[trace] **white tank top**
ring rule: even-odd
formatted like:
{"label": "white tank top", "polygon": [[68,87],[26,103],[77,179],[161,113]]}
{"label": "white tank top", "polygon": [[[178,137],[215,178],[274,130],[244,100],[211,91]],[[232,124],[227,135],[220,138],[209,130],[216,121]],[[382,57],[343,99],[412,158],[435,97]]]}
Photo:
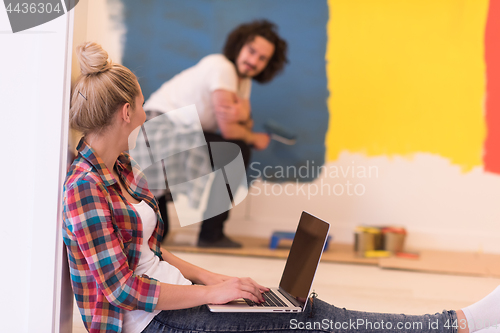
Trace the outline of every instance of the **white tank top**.
{"label": "white tank top", "polygon": [[[135,271],[135,275],[140,275],[144,274],[163,283],[182,285],[188,285],[193,284],[184,277],[178,269],[165,261],[160,261],[159,257],[155,255],[148,245],[148,241],[152,235],[157,223],[156,215],[154,211],[144,200],[137,204],[132,204],[134,208],[138,213],[142,221],[143,227],[143,242],[141,246],[141,254],[138,265]],[[161,310],[156,310],[152,312],[148,312],[141,310],[135,310],[131,311],[125,311],[123,326],[123,333],[140,333]]]}

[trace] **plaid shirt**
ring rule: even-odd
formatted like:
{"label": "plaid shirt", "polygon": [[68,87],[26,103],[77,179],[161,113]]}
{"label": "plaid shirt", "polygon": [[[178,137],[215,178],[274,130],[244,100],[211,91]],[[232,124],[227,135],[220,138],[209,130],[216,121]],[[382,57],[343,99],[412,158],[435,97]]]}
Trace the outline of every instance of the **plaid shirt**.
{"label": "plaid shirt", "polygon": [[[160,286],[159,282],[144,275],[137,277],[134,273],[139,261],[142,238],[142,223],[138,214],[122,195],[119,185],[102,160],[82,139],[78,146],[79,155],[73,163],[68,173],[64,187],[63,236],[67,249],[73,290],[81,314],[87,330],[92,333],[101,332],[121,332],[124,310],[140,309],[150,312],[154,310],[158,301]],[[131,195],[138,200],[143,200],[155,210],[159,222],[149,240],[149,245],[153,252],[161,258],[160,245],[163,233],[163,224],[155,198],[148,189],[146,180],[135,161],[126,153],[121,153],[115,165],[116,170]],[[134,180],[134,173],[138,176]]]}

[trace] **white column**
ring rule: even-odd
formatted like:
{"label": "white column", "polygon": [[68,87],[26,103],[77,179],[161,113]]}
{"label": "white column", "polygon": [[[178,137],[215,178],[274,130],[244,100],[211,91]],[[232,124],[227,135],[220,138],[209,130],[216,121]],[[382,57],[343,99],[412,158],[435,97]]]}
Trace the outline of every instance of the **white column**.
{"label": "white column", "polygon": [[60,315],[62,309],[67,309],[67,304],[61,307],[61,299],[68,295],[61,293],[62,278],[63,250],[61,231],[61,188],[66,170],[68,114],[70,86],[70,65],[73,24],[73,17],[71,12],[45,24],[16,34],[12,34],[4,6],[0,5],[0,178],[0,253],[2,258],[0,280],[0,314],[1,330],[7,332],[70,332],[66,326],[61,327]]}

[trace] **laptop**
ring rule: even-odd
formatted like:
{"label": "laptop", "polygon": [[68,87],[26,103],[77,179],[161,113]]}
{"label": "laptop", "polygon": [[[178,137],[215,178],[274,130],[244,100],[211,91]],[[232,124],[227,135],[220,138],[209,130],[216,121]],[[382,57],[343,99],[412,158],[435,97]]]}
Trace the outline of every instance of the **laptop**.
{"label": "laptop", "polygon": [[238,299],[222,305],[208,305],[211,312],[281,312],[285,313],[294,312],[301,312],[305,310],[314,278],[329,232],[330,224],[304,211],[301,216],[287,260],[280,283],[278,288],[270,288],[271,290],[263,294],[264,298],[267,302],[259,304],[246,299]]}

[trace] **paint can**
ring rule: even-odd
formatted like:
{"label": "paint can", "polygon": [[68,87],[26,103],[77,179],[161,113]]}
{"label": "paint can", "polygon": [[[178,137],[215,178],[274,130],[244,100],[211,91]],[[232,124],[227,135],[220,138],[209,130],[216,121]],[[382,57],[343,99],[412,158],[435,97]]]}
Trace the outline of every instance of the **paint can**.
{"label": "paint can", "polygon": [[401,227],[386,227],[381,230],[383,237],[383,249],[390,252],[394,253],[403,252],[404,250],[404,244],[406,236],[406,229]]}
{"label": "paint can", "polygon": [[355,242],[354,249],[357,256],[364,257],[367,251],[373,251],[381,249],[382,245],[382,234],[380,228],[374,227],[359,226],[355,230]]}

